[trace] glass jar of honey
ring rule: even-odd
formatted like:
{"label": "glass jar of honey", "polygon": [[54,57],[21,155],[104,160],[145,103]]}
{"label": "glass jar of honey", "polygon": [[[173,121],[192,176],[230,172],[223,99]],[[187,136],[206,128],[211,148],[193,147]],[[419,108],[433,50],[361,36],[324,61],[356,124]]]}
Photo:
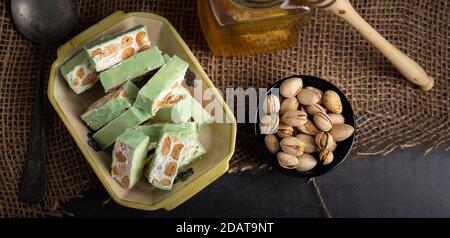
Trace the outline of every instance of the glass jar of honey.
{"label": "glass jar of honey", "polygon": [[198,12],[202,29],[206,40],[212,52],[217,55],[228,56],[238,56],[251,55],[273,51],[290,47],[298,42],[299,30],[308,23],[311,16],[311,9],[305,4],[306,0],[198,0]]}

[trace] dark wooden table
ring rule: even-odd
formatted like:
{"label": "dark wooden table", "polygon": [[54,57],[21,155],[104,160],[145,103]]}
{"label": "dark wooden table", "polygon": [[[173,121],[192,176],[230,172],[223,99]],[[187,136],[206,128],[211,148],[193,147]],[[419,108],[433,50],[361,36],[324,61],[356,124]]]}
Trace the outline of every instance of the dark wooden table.
{"label": "dark wooden table", "polygon": [[[379,156],[368,157],[354,161],[346,161],[339,168],[328,174],[315,179],[320,189],[326,204],[333,217],[450,217],[450,152],[441,149],[424,156],[422,148],[414,148],[395,152],[385,157]],[[171,212],[161,210],[153,212],[140,211],[119,206],[112,200],[103,204],[109,197],[105,190],[101,189],[92,190],[85,193],[82,198],[75,199],[63,205],[63,210],[76,216],[87,217],[324,217],[324,213],[312,185],[307,184],[307,180],[283,174],[277,170],[256,173],[246,172],[238,174],[226,174],[188,201]]]}

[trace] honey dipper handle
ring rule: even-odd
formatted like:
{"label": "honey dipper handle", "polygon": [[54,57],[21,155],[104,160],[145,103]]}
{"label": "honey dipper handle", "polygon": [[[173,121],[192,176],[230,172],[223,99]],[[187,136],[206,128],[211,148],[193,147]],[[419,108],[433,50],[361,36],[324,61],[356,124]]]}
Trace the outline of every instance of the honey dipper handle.
{"label": "honey dipper handle", "polygon": [[350,24],[357,30],[370,42],[394,65],[403,76],[413,83],[419,86],[422,90],[427,91],[432,89],[434,85],[434,80],[430,78],[421,66],[412,59],[392,45],[361,17],[352,6],[348,0],[337,0],[335,3],[324,9],[330,11]]}

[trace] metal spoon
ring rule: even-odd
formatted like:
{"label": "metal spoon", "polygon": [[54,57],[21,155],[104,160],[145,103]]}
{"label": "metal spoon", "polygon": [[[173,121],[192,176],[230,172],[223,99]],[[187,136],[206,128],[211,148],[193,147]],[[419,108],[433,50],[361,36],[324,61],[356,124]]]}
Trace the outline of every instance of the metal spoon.
{"label": "metal spoon", "polygon": [[27,38],[39,44],[38,59],[38,77],[33,114],[32,125],[26,160],[19,194],[20,199],[24,202],[31,203],[36,203],[41,201],[45,195],[46,187],[45,160],[43,125],[43,70],[45,59],[46,48],[51,44],[66,38],[78,22],[78,12],[75,0],[12,0],[11,5],[12,16],[15,25],[20,32]]}

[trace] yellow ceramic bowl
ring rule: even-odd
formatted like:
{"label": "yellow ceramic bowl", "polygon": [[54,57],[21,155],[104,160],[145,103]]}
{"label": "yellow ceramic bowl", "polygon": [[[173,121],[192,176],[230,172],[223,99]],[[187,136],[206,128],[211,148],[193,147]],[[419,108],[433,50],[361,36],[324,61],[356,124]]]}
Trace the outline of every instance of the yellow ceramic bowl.
{"label": "yellow ceramic bowl", "polygon": [[[222,175],[228,170],[228,163],[234,152],[236,135],[236,121],[233,114],[228,107],[219,93],[190,50],[171,24],[163,17],[149,13],[130,13],[116,12],[78,35],[60,47],[57,52],[58,58],[53,64],[51,70],[48,89],[48,96],[51,103],[61,118],[92,168],[112,198],[121,205],[133,208],[148,210],[164,209],[171,210],[190,198]],[[176,55],[188,62],[191,70],[202,83],[202,89],[213,88],[215,99],[221,103],[223,111],[221,113],[227,123],[214,123],[203,127],[200,133],[200,141],[207,151],[207,155],[202,159],[192,163],[194,174],[185,181],[181,181],[175,184],[171,192],[163,191],[152,188],[147,184],[144,178],[131,190],[124,189],[110,176],[111,152],[95,152],[87,143],[87,135],[90,129],[80,120],[80,115],[86,110],[89,105],[104,95],[101,85],[97,84],[94,88],[80,95],[73,93],[59,72],[59,68],[62,64],[79,51],[88,43],[103,35],[122,31],[139,24],[146,25],[148,29],[151,41],[158,46],[162,51],[171,55]],[[209,102],[203,101],[203,105]]]}

